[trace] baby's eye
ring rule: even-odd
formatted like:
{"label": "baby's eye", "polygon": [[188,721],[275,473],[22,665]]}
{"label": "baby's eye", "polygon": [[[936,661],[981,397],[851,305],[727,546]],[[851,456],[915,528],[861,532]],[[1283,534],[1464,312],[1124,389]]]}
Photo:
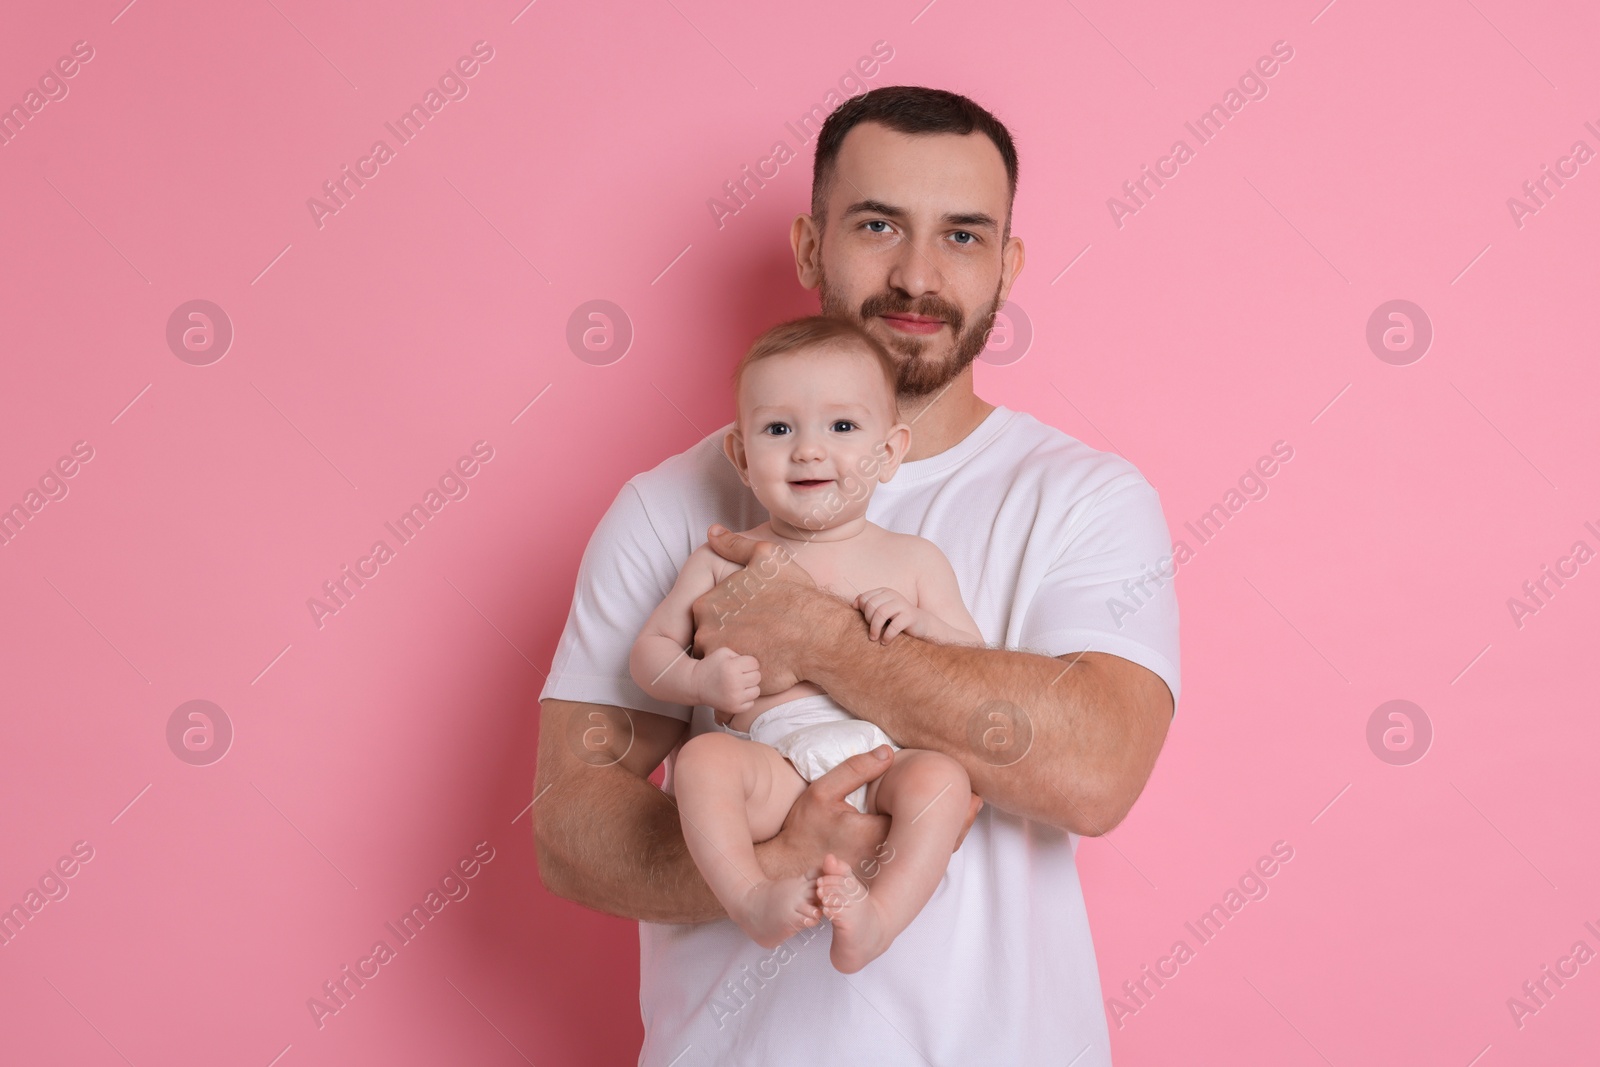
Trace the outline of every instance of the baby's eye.
{"label": "baby's eye", "polygon": [[834,421],[831,428],[834,432],[847,433],[857,428],[856,424],[849,420],[841,420]]}
{"label": "baby's eye", "polygon": [[762,431],[772,436],[777,436],[786,434],[790,432],[790,428],[786,423],[778,422],[768,424]]}

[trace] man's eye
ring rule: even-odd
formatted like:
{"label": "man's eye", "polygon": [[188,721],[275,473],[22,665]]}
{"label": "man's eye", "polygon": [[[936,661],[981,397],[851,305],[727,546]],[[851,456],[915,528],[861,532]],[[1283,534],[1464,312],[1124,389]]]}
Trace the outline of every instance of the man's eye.
{"label": "man's eye", "polygon": [[966,231],[959,231],[952,235],[953,238],[965,238],[968,240],[958,240],[957,243],[964,244],[969,244],[977,241],[976,235]]}
{"label": "man's eye", "polygon": [[837,420],[831,425],[834,432],[846,433],[856,428],[856,424],[849,420]]}
{"label": "man's eye", "polygon": [[883,233],[888,232],[889,223],[884,220],[871,220],[864,224],[867,228],[883,226],[885,228],[881,230],[872,228],[871,232],[876,233]]}

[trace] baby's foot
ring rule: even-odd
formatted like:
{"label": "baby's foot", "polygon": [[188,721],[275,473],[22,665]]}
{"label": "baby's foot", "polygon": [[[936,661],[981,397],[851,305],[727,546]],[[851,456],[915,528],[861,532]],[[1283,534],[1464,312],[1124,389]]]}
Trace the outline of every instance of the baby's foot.
{"label": "baby's foot", "polygon": [[888,928],[876,901],[857,878],[852,870],[830,853],[826,857],[816,886],[823,913],[832,921],[833,928],[830,958],[836,969],[843,973],[855,973],[884,952],[889,945]]}
{"label": "baby's foot", "polygon": [[795,878],[768,880],[751,887],[740,901],[739,914],[729,914],[752,939],[765,948],[774,948],[803,928],[814,926],[821,920],[821,913],[815,905],[815,879]]}

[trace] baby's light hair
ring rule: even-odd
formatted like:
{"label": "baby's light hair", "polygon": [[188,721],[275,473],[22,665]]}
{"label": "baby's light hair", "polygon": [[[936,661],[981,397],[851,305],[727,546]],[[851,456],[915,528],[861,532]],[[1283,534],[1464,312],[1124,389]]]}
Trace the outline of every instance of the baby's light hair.
{"label": "baby's light hair", "polygon": [[891,420],[899,420],[897,399],[899,367],[884,345],[857,324],[847,319],[821,315],[814,315],[787,321],[771,327],[758,337],[733,371],[732,378],[736,403],[744,374],[752,364],[784,354],[821,347],[862,351],[876,360],[884,375],[889,397]]}

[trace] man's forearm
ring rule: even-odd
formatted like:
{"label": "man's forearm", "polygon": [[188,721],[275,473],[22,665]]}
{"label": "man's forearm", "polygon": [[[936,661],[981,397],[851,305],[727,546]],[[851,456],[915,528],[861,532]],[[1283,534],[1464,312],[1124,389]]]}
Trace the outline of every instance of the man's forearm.
{"label": "man's forearm", "polygon": [[[553,893],[593,909],[624,918],[657,923],[695,924],[726,918],[726,911],[707,885],[684,844],[676,808],[671,799],[648,782],[634,779],[637,791],[624,780],[612,803],[590,808],[587,801],[574,833],[544,828],[538,832],[538,860],[542,878]],[[770,878],[796,877],[806,872],[776,840],[755,845],[757,858]],[[602,832],[607,826],[614,831],[610,836]]]}
{"label": "man's forearm", "polygon": [[556,894],[599,911],[629,919],[662,923],[698,923],[725,917],[725,911],[705,883],[684,844],[676,809],[670,798],[648,781],[616,768],[584,768],[584,788],[563,797],[557,784],[534,805],[540,874],[547,887]]}
{"label": "man's forearm", "polygon": [[805,676],[858,716],[873,721],[904,746],[942,751],[963,763],[979,796],[1008,811],[1084,834],[1102,834],[1123,818],[1147,779],[1170,719],[1170,697],[1161,711],[1165,685],[1153,674],[1117,658],[1090,653],[1063,660],[1033,653],[928,642],[902,633],[887,645],[871,641],[862,615],[839,598],[815,592],[804,606],[816,636],[806,655]]}
{"label": "man's forearm", "polygon": [[[622,765],[601,766],[546,758],[542,751],[533,812],[539,871],[549,891],[593,909],[625,918],[660,923],[699,923],[726,917],[726,912],[705,882],[686,847],[675,802],[647,779]],[[756,855],[769,877],[780,878],[800,874],[799,864],[777,840],[756,845]]]}

